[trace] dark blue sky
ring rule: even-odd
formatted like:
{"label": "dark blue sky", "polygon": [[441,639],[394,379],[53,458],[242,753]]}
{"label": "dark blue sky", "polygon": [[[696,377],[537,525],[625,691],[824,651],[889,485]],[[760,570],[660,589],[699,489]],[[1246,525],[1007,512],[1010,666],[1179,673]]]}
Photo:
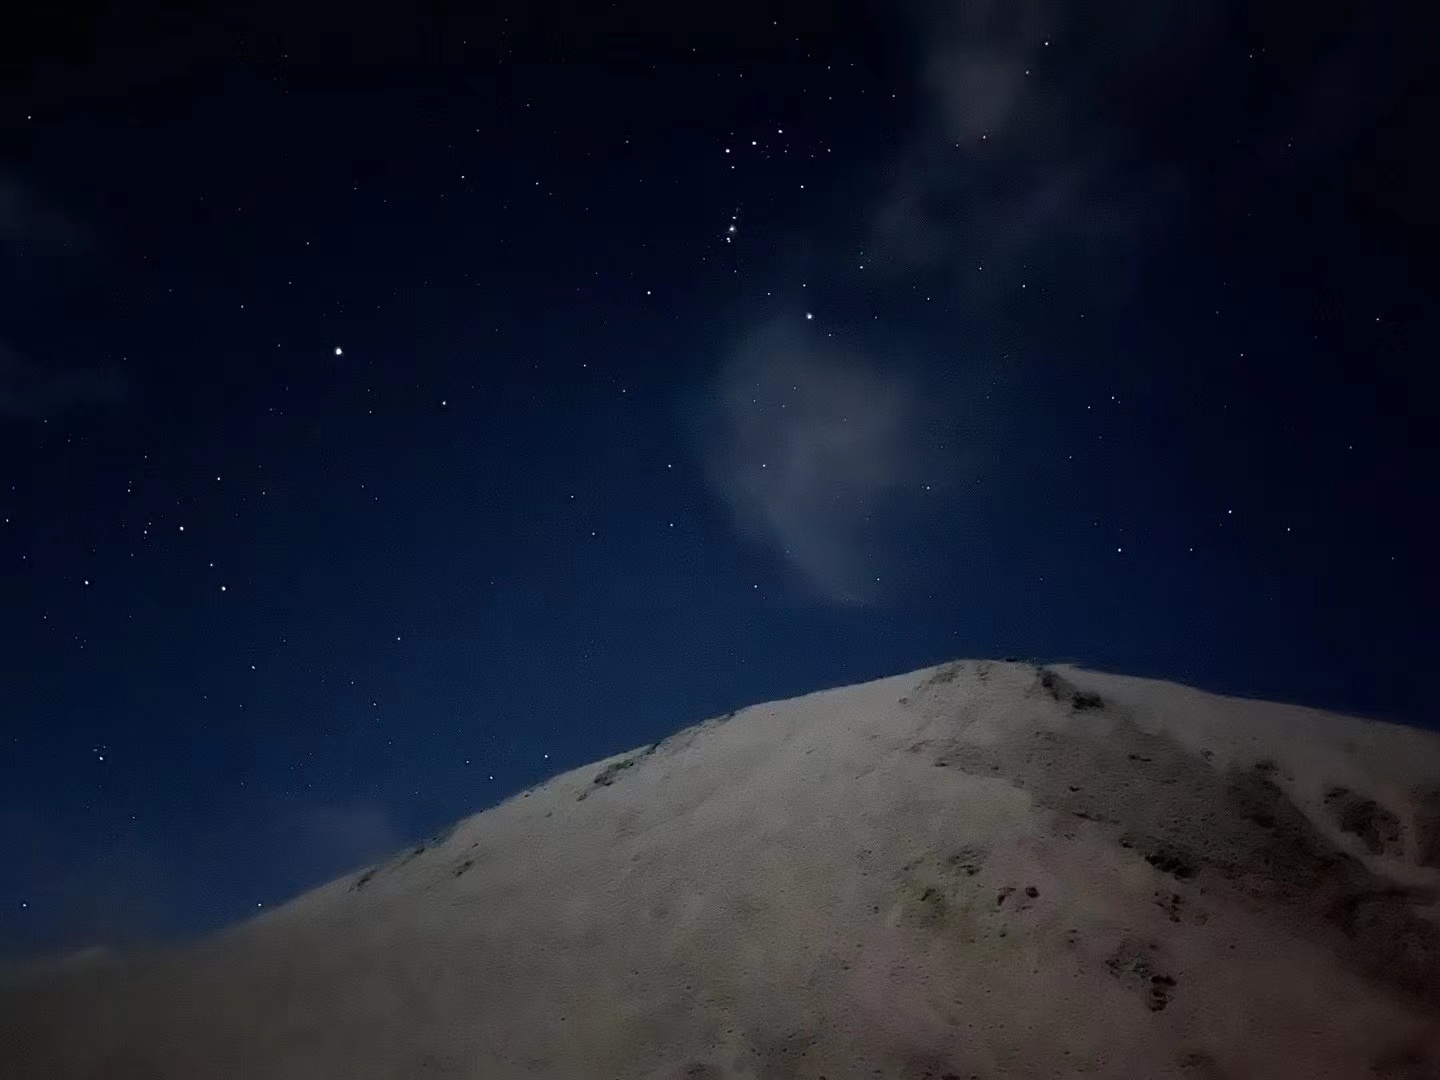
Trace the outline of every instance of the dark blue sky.
{"label": "dark blue sky", "polygon": [[1397,5],[1120,3],[1093,10],[1045,0],[1009,5],[730,4],[706,17],[673,5],[502,4],[492,13],[369,3],[19,14],[5,34],[0,136],[0,836],[0,954],[194,932],[245,915],[565,769],[740,705],[972,655],[1053,658],[1433,726],[1437,525],[1434,96],[1419,36]]}

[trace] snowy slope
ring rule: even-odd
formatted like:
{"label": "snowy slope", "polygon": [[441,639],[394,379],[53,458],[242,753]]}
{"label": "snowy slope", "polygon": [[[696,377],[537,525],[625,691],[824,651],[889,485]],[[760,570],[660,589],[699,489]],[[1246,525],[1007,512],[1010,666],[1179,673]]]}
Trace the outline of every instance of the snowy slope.
{"label": "snowy slope", "polygon": [[636,1080],[1050,1078],[1440,1077],[1440,737],[1423,731],[1070,668],[969,661],[751,708],[567,774],[457,824],[447,837],[325,886],[197,946],[141,959],[94,958],[0,992],[0,1077],[170,1078],[632,1078]]}

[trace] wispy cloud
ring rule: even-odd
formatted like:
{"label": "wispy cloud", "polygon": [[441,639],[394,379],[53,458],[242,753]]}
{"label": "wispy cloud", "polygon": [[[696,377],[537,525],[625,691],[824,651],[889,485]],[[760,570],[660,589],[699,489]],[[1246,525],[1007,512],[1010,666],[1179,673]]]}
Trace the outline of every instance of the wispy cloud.
{"label": "wispy cloud", "polygon": [[1018,278],[1068,262],[1087,267],[1086,279],[1115,291],[1115,277],[1178,205],[1179,190],[1165,162],[1140,151],[1153,115],[1142,102],[1148,76],[1157,72],[1155,56],[1170,55],[1167,42],[1183,41],[1177,64],[1200,55],[1209,36],[1206,18],[1174,0],[1148,4],[1122,0],[1099,16],[1058,0],[911,4],[908,10],[920,49],[921,112],[871,220],[874,266],[909,273],[918,268],[939,272],[969,296],[982,299],[998,288],[1010,289]]}
{"label": "wispy cloud", "polygon": [[925,478],[934,492],[940,486],[939,467],[930,449],[928,411],[919,387],[892,366],[833,346],[830,340],[776,323],[766,327],[742,343],[720,369],[707,397],[708,407],[702,422],[703,454],[709,478],[742,533],[774,546],[824,600],[850,606],[878,599],[892,582],[894,530],[925,502]]}
{"label": "wispy cloud", "polygon": [[[1142,276],[1136,257],[1167,249],[1164,234],[1197,195],[1213,197],[1217,189],[1250,187],[1330,153],[1360,129],[1377,104],[1402,98],[1406,86],[1395,74],[1391,22],[1384,16],[1355,23],[1356,33],[1326,33],[1322,21],[1301,29],[1316,40],[1311,75],[1267,97],[1248,73],[1265,70],[1263,55],[1238,53],[1227,7],[1174,0],[1116,0],[1100,5],[1061,0],[910,0],[903,8],[917,46],[920,110],[873,220],[874,268],[943,268],[964,293],[983,297],[999,277],[1007,289],[1019,274],[1068,266],[1067,290],[1095,284],[1122,298]],[[1254,108],[1247,130],[1222,132],[1208,127],[1217,96],[1228,113],[1243,99]]]}

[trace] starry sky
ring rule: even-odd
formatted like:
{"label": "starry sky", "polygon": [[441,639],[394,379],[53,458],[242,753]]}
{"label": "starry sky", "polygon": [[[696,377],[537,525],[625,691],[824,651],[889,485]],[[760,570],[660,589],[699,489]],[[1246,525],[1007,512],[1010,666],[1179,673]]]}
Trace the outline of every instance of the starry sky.
{"label": "starry sky", "polygon": [[0,42],[0,715],[0,957],[192,935],[247,916],[562,771],[743,705],[971,656],[1059,659],[1434,727],[1437,512],[1434,94],[1424,43],[1399,4],[1142,2],[587,4],[258,3],[15,9]]}

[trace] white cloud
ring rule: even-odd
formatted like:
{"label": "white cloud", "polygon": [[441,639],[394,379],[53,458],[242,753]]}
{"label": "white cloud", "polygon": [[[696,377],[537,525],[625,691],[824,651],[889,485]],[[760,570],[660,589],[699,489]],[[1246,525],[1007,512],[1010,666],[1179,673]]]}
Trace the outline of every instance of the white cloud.
{"label": "white cloud", "polygon": [[703,424],[703,453],[710,481],[728,507],[739,530],[781,553],[825,600],[843,604],[862,604],[878,598],[895,579],[893,538],[897,528],[923,504],[927,471],[934,491],[940,481],[926,443],[927,413],[917,386],[898,373],[898,367],[833,347],[813,331],[798,331],[774,323],[745,341],[722,367],[711,387]]}

